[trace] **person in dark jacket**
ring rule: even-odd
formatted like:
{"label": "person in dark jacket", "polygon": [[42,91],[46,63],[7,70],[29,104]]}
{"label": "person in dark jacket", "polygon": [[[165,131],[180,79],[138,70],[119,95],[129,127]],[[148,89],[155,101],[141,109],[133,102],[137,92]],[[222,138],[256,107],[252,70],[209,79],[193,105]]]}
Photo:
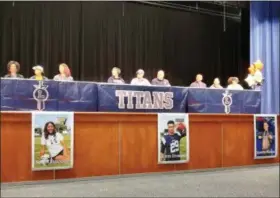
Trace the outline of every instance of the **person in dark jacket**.
{"label": "person in dark jacket", "polygon": [[16,61],[10,61],[7,65],[8,74],[3,77],[6,78],[21,79],[25,78],[24,77],[24,76],[18,73],[20,69],[20,64]]}
{"label": "person in dark jacket", "polygon": [[157,77],[153,79],[151,83],[152,85],[165,86],[171,86],[168,80],[164,78],[165,76],[165,74],[163,70],[159,70],[157,74]]}
{"label": "person in dark jacket", "polygon": [[203,80],[203,78],[202,74],[197,74],[196,77],[196,81],[195,81],[192,83],[191,83],[190,87],[199,88],[206,88],[207,87],[205,83],[201,81]]}

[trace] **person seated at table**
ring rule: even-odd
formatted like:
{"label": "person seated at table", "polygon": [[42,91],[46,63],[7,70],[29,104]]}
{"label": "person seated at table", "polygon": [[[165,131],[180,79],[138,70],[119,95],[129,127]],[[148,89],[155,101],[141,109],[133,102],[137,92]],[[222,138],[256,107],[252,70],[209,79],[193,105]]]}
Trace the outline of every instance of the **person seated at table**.
{"label": "person seated at table", "polygon": [[53,79],[53,80],[62,81],[73,81],[73,77],[71,76],[71,72],[67,64],[63,63],[62,62],[59,66],[59,74],[55,75]]}
{"label": "person seated at table", "polygon": [[11,61],[9,62],[8,62],[7,66],[8,74],[3,77],[6,78],[11,78],[15,79],[24,78],[23,75],[22,75],[18,73],[20,69],[20,64],[16,61]]}
{"label": "person seated at table", "polygon": [[205,83],[201,81],[203,80],[203,78],[202,74],[197,74],[196,77],[196,81],[190,84],[190,87],[199,88],[206,88],[207,87]]}
{"label": "person seated at table", "polygon": [[44,74],[44,70],[42,66],[38,65],[36,67],[35,65],[32,69],[34,70],[34,74],[36,74],[29,79],[41,80],[45,80],[49,79],[42,74]]}
{"label": "person seated at table", "polygon": [[256,84],[257,85],[253,88],[256,90],[261,90],[261,87],[263,83],[264,78],[263,77],[262,71],[264,66],[262,62],[259,60],[257,61],[253,64],[254,66],[255,72],[254,77]]}
{"label": "person seated at table", "polygon": [[137,77],[132,79],[131,84],[132,85],[144,85],[149,86],[151,85],[149,81],[145,78],[144,77],[144,70],[140,69],[136,72]]}
{"label": "person seated at table", "polygon": [[165,76],[165,74],[163,70],[159,70],[157,74],[157,77],[153,79],[151,83],[152,85],[167,86],[171,86],[168,80],[164,78]]}
{"label": "person seated at table", "polygon": [[212,85],[211,84],[210,88],[215,88],[222,89],[223,88],[220,84],[220,82],[219,78],[215,78]]}
{"label": "person seated at table", "polygon": [[113,67],[111,72],[112,74],[112,76],[108,78],[108,82],[107,80],[108,83],[121,84],[125,84],[125,80],[124,82],[123,78],[120,77],[121,72],[120,68],[117,67]]}
{"label": "person seated at table", "polygon": [[243,90],[243,88],[239,83],[239,79],[236,77],[230,77],[228,80],[228,84],[229,84],[227,88],[227,89],[236,90]]}

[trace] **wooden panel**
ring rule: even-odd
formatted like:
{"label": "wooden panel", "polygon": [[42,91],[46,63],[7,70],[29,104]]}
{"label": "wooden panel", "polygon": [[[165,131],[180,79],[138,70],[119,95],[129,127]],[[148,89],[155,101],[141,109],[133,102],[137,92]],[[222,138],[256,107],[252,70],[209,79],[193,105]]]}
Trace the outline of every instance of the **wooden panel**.
{"label": "wooden panel", "polygon": [[[31,167],[31,113],[13,112],[9,113],[1,113],[1,182],[25,181],[51,179],[76,178],[103,175],[112,175],[136,173],[163,172],[167,171],[238,166],[279,162],[279,157],[275,159],[254,160],[253,145],[254,145],[253,132],[253,115],[190,114],[190,159],[189,163],[177,165],[157,165],[157,115],[148,113],[75,113],[75,125],[74,168],[69,170],[47,171],[40,171],[32,172]],[[278,133],[280,136],[280,119],[278,116]],[[280,146],[280,137],[278,140]]]}
{"label": "wooden panel", "polygon": [[6,113],[1,115],[1,181],[4,182],[27,181],[32,180],[40,180],[53,179],[53,175],[52,171],[48,171],[32,172],[31,167],[31,114],[23,113]]}
{"label": "wooden panel", "polygon": [[222,141],[221,124],[217,123],[192,122],[192,117],[190,117],[190,159],[189,163],[185,164],[180,164],[176,165],[176,170],[200,169],[213,168],[217,168],[222,166],[221,155]]}
{"label": "wooden panel", "polygon": [[119,174],[119,137],[118,132],[119,124],[116,122],[99,122],[98,115],[94,114],[88,114],[86,119],[82,120],[83,116],[82,114],[80,119],[80,115],[75,115],[75,119],[79,120],[75,122],[74,151],[74,168],[66,170],[56,170],[56,179],[69,178],[75,178],[96,176],[107,175],[115,175]]}
{"label": "wooden panel", "polygon": [[235,166],[250,165],[252,161],[252,158],[254,158],[254,149],[253,128],[253,124],[244,123],[240,123],[236,122],[237,123],[223,123],[222,125],[223,139],[223,145],[222,149],[223,153],[222,160],[223,158],[223,166],[226,167]]}
{"label": "wooden panel", "polygon": [[223,141],[223,149],[222,151],[223,167],[241,166],[248,165],[260,164],[273,163],[279,162],[279,157],[272,159],[254,160],[254,134],[253,119],[252,115],[250,120],[243,120],[238,122],[232,123],[222,123]]}
{"label": "wooden panel", "polygon": [[164,171],[168,171],[175,170],[173,165],[157,165],[157,123],[144,122],[140,123],[132,122],[122,122],[120,127],[121,139],[121,174],[139,173]]}

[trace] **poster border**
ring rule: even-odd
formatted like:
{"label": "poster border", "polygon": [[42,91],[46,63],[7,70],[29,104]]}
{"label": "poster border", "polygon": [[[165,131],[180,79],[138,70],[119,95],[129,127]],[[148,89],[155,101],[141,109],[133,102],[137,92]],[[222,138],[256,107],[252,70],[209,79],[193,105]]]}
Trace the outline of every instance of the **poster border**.
{"label": "poster border", "polygon": [[[74,116],[74,112],[67,112],[69,111],[61,112],[62,111],[58,112],[54,111],[50,112],[34,111],[31,112],[32,117],[31,130],[32,141],[31,142],[32,146],[31,151],[31,160],[32,171],[36,171],[53,170],[59,170],[72,169],[74,165],[74,121],[75,117]],[[34,159],[35,158],[34,153],[34,141],[33,129],[35,128],[34,123],[35,125],[35,117],[41,114],[44,115],[48,115],[57,114],[57,115],[61,114],[65,114],[66,113],[71,114],[73,121],[70,125],[71,129],[72,129],[71,136],[71,143],[70,141],[71,149],[70,155],[71,157],[71,161],[69,166],[65,167],[53,167],[39,168],[35,168]]]}
{"label": "poster border", "polygon": [[[254,126],[253,124],[254,130],[254,157],[255,161],[257,159],[270,159],[277,158],[278,154],[278,130],[277,115],[275,114],[254,114]],[[275,123],[275,155],[271,156],[257,156],[257,152],[256,145],[257,144],[256,139],[256,132],[257,134],[256,127],[256,118],[258,117],[274,117]]]}
{"label": "poster border", "polygon": [[[164,164],[182,164],[187,163],[189,162],[190,154],[189,133],[189,114],[187,113],[157,113],[157,164],[161,165]],[[169,115],[171,114],[175,116],[178,115],[182,116],[183,115],[185,116],[187,120],[186,133],[186,159],[184,160],[176,161],[172,161],[162,162],[160,159],[160,140],[159,127],[159,123],[158,121],[160,116],[164,114],[168,114]]]}

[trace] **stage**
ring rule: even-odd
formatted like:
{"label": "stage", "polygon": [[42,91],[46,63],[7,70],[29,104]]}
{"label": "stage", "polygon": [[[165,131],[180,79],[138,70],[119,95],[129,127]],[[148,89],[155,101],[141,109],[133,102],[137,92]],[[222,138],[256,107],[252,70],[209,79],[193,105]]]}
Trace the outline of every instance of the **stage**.
{"label": "stage", "polygon": [[[103,113],[99,112],[93,113],[75,113],[74,118],[75,123],[74,144],[74,165],[73,169],[66,170],[46,171],[32,171],[31,166],[31,112],[7,112],[1,111],[1,181],[5,183],[9,182],[32,181],[64,179],[69,178],[79,178],[112,175],[121,175],[139,173],[168,172],[186,170],[193,170],[228,167],[278,163],[279,157],[272,159],[262,159],[254,160],[254,144],[253,115],[245,114],[189,114],[190,124],[189,128],[190,150],[190,158],[189,162],[184,164],[160,165],[157,162],[157,114],[153,113]],[[278,115],[278,126],[280,123],[280,118]],[[278,127],[278,136],[280,132]]]}

